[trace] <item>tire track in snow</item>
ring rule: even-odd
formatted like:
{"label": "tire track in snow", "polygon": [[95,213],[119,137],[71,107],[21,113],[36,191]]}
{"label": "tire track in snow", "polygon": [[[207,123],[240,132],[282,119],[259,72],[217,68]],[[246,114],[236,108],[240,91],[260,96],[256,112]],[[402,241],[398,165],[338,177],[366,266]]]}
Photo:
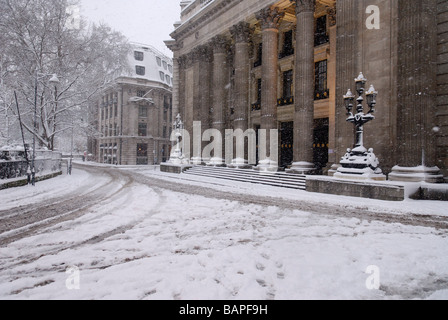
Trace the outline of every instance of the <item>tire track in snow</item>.
{"label": "tire track in snow", "polygon": [[[132,177],[126,177],[114,171],[103,170],[102,174],[107,174],[110,178],[106,184],[101,184],[89,189],[89,194],[85,195],[84,188],[80,188],[73,197],[60,201],[60,199],[49,199],[50,203],[39,203],[31,210],[19,213],[13,216],[6,214],[7,218],[0,218],[0,224],[3,228],[0,231],[0,247],[3,247],[13,242],[29,236],[38,234],[59,223],[75,219],[87,213],[87,210],[100,202],[112,198],[128,187],[133,181]],[[96,171],[88,168],[83,168],[83,170],[93,173],[94,176]],[[4,214],[9,211],[12,215],[16,209],[3,211]]]}

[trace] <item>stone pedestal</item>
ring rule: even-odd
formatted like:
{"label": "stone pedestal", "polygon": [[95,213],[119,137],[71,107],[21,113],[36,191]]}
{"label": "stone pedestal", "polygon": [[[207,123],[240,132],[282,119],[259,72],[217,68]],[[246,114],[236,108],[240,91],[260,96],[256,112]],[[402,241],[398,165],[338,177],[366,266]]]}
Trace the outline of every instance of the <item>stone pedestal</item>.
{"label": "stone pedestal", "polygon": [[386,181],[386,176],[382,172],[382,171],[379,167],[379,163],[378,159],[374,153],[372,148],[367,151],[364,147],[359,147],[352,150],[348,149],[347,153],[342,159],[340,163],[341,166],[336,171],[333,176],[337,178],[355,180],[365,180]]}

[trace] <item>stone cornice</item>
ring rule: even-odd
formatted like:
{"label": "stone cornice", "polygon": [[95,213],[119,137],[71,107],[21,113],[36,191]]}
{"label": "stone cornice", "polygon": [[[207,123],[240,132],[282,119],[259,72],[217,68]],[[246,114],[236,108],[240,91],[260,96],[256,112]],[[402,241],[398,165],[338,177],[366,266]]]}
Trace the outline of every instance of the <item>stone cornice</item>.
{"label": "stone cornice", "polygon": [[214,20],[218,16],[220,15],[223,10],[227,10],[232,7],[243,1],[244,0],[216,0],[202,11],[183,24],[172,33],[171,36],[173,39],[178,40],[182,39],[196,32],[198,28],[199,28],[210,21]]}

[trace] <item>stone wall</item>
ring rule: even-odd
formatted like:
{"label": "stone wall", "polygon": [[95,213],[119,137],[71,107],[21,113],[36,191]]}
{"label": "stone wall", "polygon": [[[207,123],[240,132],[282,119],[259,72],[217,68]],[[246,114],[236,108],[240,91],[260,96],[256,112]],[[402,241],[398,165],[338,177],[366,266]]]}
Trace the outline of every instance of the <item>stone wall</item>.
{"label": "stone wall", "polygon": [[438,58],[437,81],[437,90],[438,95],[437,104],[437,125],[439,129],[437,133],[437,156],[438,162],[437,164],[446,178],[448,175],[448,0],[438,0],[438,16],[437,20],[438,26]]}

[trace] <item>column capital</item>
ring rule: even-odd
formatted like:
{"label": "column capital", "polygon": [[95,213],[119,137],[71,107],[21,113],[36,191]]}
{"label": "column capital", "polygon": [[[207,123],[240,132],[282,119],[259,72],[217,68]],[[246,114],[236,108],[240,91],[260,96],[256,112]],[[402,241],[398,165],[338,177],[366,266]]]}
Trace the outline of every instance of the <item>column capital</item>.
{"label": "column capital", "polygon": [[292,2],[296,4],[296,15],[297,15],[303,12],[314,12],[315,10],[316,0],[290,0],[290,2]]}
{"label": "column capital", "polygon": [[236,43],[248,43],[250,38],[251,31],[249,23],[243,22],[241,22],[231,27],[231,33]]}
{"label": "column capital", "polygon": [[269,7],[259,11],[256,15],[256,18],[261,22],[262,30],[267,29],[278,29],[281,19],[284,17],[285,13],[280,11],[278,8],[273,8]]}
{"label": "column capital", "polygon": [[191,61],[194,63],[202,61],[210,62],[212,58],[210,47],[211,46],[206,45],[202,45],[194,48],[190,53],[191,57]]}
{"label": "column capital", "polygon": [[187,56],[185,55],[183,55],[176,59],[176,60],[179,66],[179,68],[184,69],[186,68],[187,62]]}
{"label": "column capital", "polygon": [[335,26],[337,21],[337,16],[336,18],[337,12],[336,14],[336,9],[335,5],[330,7],[327,10],[328,18],[330,27]]}
{"label": "column capital", "polygon": [[213,48],[214,53],[226,53],[229,47],[229,41],[226,36],[221,35],[219,35],[212,38],[210,43],[212,48]]}

